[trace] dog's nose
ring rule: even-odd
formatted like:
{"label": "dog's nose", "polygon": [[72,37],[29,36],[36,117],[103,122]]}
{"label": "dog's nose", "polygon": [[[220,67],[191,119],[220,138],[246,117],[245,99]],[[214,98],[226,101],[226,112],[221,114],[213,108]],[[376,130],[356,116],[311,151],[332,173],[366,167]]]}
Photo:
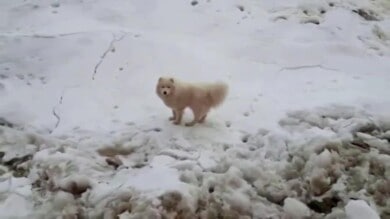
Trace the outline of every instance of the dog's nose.
{"label": "dog's nose", "polygon": [[167,92],[165,91],[162,92],[164,93],[162,94],[167,95]]}

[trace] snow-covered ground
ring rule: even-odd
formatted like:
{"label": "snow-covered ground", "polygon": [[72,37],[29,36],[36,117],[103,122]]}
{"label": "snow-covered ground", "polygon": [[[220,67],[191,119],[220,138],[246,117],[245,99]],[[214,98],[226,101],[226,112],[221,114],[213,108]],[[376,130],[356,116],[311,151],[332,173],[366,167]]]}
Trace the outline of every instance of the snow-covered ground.
{"label": "snow-covered ground", "polygon": [[[388,0],[274,0],[168,0],[61,0],[8,0],[0,3],[0,218],[114,218],[118,215],[122,218],[327,218],[390,218],[390,4]],[[229,84],[230,91],[225,103],[210,114],[205,124],[190,127],[172,125],[168,120],[170,112],[155,94],[155,84],[161,75],[172,75],[185,80],[198,81],[223,80]],[[190,120],[192,115],[188,110],[183,119]]]}

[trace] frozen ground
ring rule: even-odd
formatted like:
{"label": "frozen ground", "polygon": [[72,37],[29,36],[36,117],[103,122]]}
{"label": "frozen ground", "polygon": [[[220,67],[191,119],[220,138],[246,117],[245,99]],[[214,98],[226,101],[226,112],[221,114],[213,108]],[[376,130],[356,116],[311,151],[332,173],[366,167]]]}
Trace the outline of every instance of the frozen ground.
{"label": "frozen ground", "polygon": [[[390,218],[390,4],[388,0],[303,1],[297,0],[199,0],[195,1],[119,0],[114,1],[94,0],[14,0],[0,2],[0,218],[114,218],[118,215],[122,218],[349,218]],[[190,128],[172,125],[168,120],[170,112],[153,92],[156,81],[160,75],[173,75],[190,81],[225,80],[230,86],[229,97],[221,108],[212,112],[205,124]],[[188,112],[184,120],[191,119]]]}

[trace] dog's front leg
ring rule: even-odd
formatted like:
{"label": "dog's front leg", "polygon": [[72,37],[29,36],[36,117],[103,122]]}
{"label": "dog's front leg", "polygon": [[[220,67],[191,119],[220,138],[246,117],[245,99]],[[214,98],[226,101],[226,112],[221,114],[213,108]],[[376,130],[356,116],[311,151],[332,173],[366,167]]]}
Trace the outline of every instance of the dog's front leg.
{"label": "dog's front leg", "polygon": [[173,116],[168,118],[170,119],[168,120],[172,121],[176,119],[176,114],[175,110],[172,110],[172,112]]}
{"label": "dog's front leg", "polygon": [[176,114],[175,119],[173,123],[176,125],[179,125],[180,124],[182,119],[183,113],[184,110],[183,110],[179,109],[181,110],[175,110],[175,116]]}

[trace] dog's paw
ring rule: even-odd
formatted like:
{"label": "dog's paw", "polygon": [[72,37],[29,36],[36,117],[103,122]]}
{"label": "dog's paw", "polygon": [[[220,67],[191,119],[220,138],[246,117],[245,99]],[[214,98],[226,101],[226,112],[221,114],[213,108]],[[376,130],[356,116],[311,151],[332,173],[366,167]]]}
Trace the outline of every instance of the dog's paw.
{"label": "dog's paw", "polygon": [[185,123],[185,126],[189,127],[194,126],[195,123],[191,122],[187,123]]}
{"label": "dog's paw", "polygon": [[178,121],[174,121],[173,124],[176,125],[180,125],[180,122]]}

